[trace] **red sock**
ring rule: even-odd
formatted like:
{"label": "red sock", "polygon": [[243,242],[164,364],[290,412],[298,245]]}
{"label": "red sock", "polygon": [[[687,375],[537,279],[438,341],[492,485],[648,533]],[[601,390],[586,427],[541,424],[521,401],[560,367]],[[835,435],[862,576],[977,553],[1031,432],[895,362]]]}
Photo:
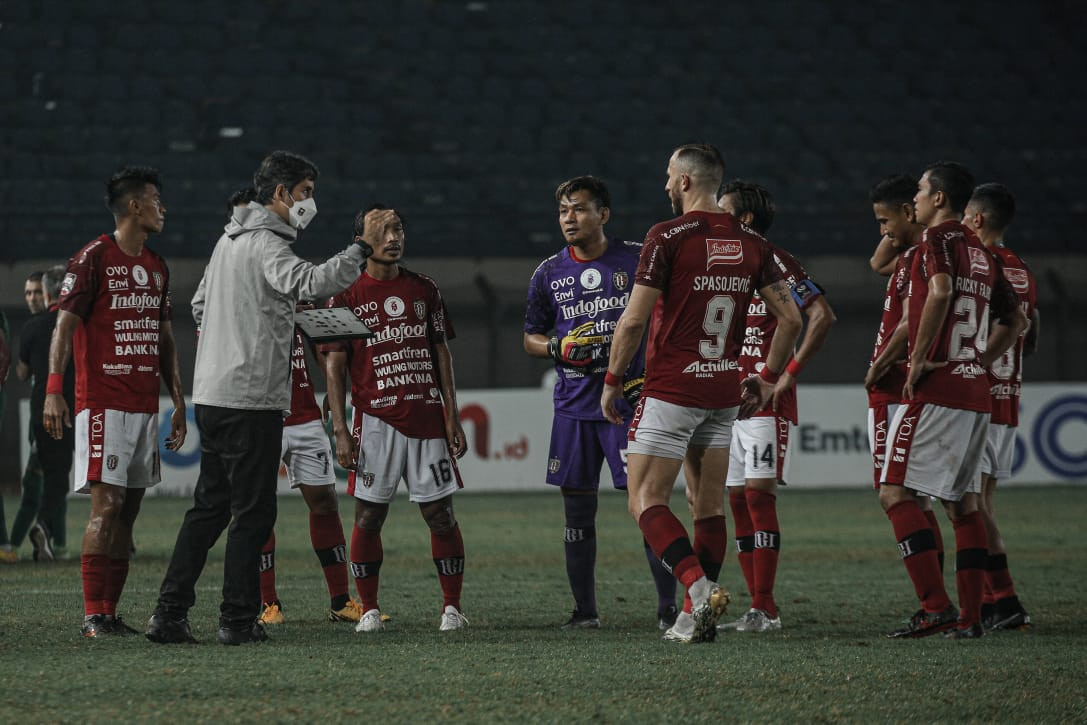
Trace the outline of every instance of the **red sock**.
{"label": "red sock", "polygon": [[666,505],[656,505],[645,510],[639,518],[638,525],[644,537],[664,566],[670,572],[688,589],[705,574],[695,555],[692,545],[683,526]]}
{"label": "red sock", "polygon": [[754,587],[752,608],[764,610],[772,619],[778,616],[773,594],[781,540],[776,507],[776,496],[768,492],[755,489],[746,489],[745,494],[754,530],[754,550],[753,555]]}
{"label": "red sock", "polygon": [[261,551],[259,562],[259,574],[261,597],[263,603],[279,602],[275,584],[275,554],[276,542],[273,530]]}
{"label": "red sock", "polygon": [[107,580],[103,589],[101,608],[102,613],[111,616],[115,616],[118,602],[125,585],[129,570],[129,560],[127,557],[122,559],[109,559]]}
{"label": "red sock", "polygon": [[956,581],[958,592],[960,613],[959,618],[961,626],[968,626],[979,622],[988,556],[988,537],[980,512],[976,511],[953,521],[956,545]]}
{"label": "red sock", "polygon": [[750,595],[754,596],[754,564],[753,560],[754,544],[754,529],[748,508],[744,486],[733,486],[728,488],[729,492],[729,503],[733,516],[738,563],[744,578],[747,589]]}
{"label": "red sock", "polygon": [[939,612],[947,608],[951,603],[944,586],[942,574],[939,569],[933,532],[916,501],[903,501],[891,507],[886,513],[891,522],[905,566],[924,609],[929,612]]}
{"label": "red sock", "polygon": [[363,612],[378,608],[379,573],[383,559],[383,550],[380,530],[362,529],[355,525],[352,531],[350,565],[360,599]]}
{"label": "red sock", "polygon": [[432,556],[437,570],[439,581],[443,596],[443,607],[452,605],[459,610],[464,570],[464,546],[460,528],[458,523],[449,533],[439,535],[431,530],[431,540]]}
{"label": "red sock", "polygon": [[[716,582],[719,576],[727,545],[727,524],[725,516],[720,515],[705,518],[694,521],[694,538],[692,545],[697,558],[708,579]],[[685,595],[684,608],[687,612],[690,607],[690,597],[689,592]]]}
{"label": "red sock", "polygon": [[81,573],[84,597],[85,614],[89,616],[104,613],[102,609],[102,603],[109,578],[110,560],[106,555],[81,555]]}
{"label": "red sock", "polygon": [[342,523],[337,512],[321,514],[309,512],[309,527],[311,544],[321,564],[331,600],[342,601],[348,596],[348,587],[346,545]]}
{"label": "red sock", "polygon": [[1002,599],[1017,596],[1012,578],[1008,566],[1006,553],[994,554],[990,553],[987,560],[986,579],[986,592],[984,601],[992,603]]}
{"label": "red sock", "polygon": [[941,573],[944,571],[945,551],[942,534],[935,511],[929,510],[923,512],[932,530],[935,539],[938,562]]}

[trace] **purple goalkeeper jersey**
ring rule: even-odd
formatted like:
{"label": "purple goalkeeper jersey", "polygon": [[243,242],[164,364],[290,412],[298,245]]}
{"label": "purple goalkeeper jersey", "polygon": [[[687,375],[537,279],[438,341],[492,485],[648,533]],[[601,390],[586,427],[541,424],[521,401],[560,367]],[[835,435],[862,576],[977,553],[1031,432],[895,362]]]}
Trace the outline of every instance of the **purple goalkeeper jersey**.
{"label": "purple goalkeeper jersey", "polygon": [[[528,334],[554,334],[561,338],[575,328],[587,322],[595,322],[592,334],[602,336],[605,342],[594,346],[591,365],[581,368],[556,364],[558,377],[554,391],[555,413],[566,417],[587,420],[603,420],[600,405],[604,376],[607,370],[611,342],[616,324],[628,302],[642,246],[633,242],[611,239],[602,257],[588,261],[577,259],[569,246],[542,262],[534,272],[529,287],[524,332]],[[626,379],[643,376],[644,372],[644,338],[628,369]]]}

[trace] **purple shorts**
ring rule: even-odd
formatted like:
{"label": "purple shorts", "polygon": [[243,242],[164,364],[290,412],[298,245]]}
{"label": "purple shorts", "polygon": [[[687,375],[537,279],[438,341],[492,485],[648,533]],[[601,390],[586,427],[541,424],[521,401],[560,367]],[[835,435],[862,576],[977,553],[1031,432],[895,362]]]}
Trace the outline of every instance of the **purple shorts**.
{"label": "purple shorts", "polygon": [[546,483],[552,485],[581,490],[598,490],[601,467],[606,458],[609,465],[614,487],[624,491],[627,487],[626,453],[627,439],[627,426],[619,426],[605,421],[577,420],[556,415],[553,419]]}

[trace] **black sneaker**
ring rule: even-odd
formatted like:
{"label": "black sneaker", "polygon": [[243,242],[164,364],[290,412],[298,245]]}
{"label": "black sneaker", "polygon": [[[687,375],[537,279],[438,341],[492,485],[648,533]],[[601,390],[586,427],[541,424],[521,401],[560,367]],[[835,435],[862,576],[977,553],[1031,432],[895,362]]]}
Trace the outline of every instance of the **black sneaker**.
{"label": "black sneaker", "polygon": [[50,534],[45,524],[39,521],[30,530],[28,535],[33,547],[33,557],[34,561],[54,561],[54,555],[50,540]]}
{"label": "black sneaker", "polygon": [[583,613],[578,609],[575,608],[572,612],[570,619],[561,626],[561,629],[598,629],[602,626],[597,613]]}
{"label": "black sneaker", "polygon": [[986,629],[992,631],[1026,629],[1031,625],[1031,620],[1028,614],[1019,601],[1017,595],[1000,600],[995,603],[995,612]]}
{"label": "black sneaker", "polygon": [[192,635],[186,616],[175,620],[164,614],[156,611],[149,620],[145,634],[146,638],[151,641],[162,644],[196,644],[197,642]]}
{"label": "black sneaker", "polygon": [[139,631],[127,625],[120,616],[115,615],[108,620],[110,628],[110,633],[121,636],[129,636],[138,635]]}
{"label": "black sneaker", "polygon": [[258,643],[266,641],[269,639],[264,627],[259,621],[255,621],[248,627],[241,629],[236,629],[225,626],[221,626],[218,632],[218,640],[220,644],[231,646],[235,646],[248,643]]}
{"label": "black sneaker", "polygon": [[665,631],[671,628],[676,622],[678,612],[675,605],[671,605],[663,610],[658,610],[658,626],[660,630]]}
{"label": "black sneaker", "polygon": [[111,624],[105,614],[96,614],[85,617],[82,625],[81,632],[84,637],[93,638],[102,637],[111,634]]}
{"label": "black sneaker", "polygon": [[976,622],[966,627],[957,626],[946,632],[944,636],[948,639],[977,639],[984,636],[985,630],[980,622]]}
{"label": "black sneaker", "polygon": [[988,603],[983,603],[981,609],[981,621],[984,629],[988,631],[992,629],[997,620],[996,604],[990,602]]}
{"label": "black sneaker", "polygon": [[958,609],[953,605],[949,605],[944,611],[930,613],[921,608],[914,614],[903,628],[891,632],[885,635],[889,638],[917,638],[929,636],[950,629],[956,625],[958,618]]}

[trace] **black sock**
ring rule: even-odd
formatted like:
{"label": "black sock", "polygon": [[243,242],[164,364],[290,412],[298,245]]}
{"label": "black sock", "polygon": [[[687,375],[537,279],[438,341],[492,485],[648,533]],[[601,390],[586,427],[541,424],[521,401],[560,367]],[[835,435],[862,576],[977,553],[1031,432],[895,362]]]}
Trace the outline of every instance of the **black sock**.
{"label": "black sock", "polygon": [[594,494],[590,495],[564,495],[565,525],[564,535],[566,567],[569,583],[578,611],[587,615],[597,615],[597,606],[595,596],[595,574],[596,544],[595,521],[599,498]]}
{"label": "black sock", "polygon": [[669,607],[676,607],[676,599],[677,581],[673,575],[664,568],[660,560],[654,553],[648,542],[643,539],[645,553],[656,589],[658,600],[658,613],[662,614],[668,611]]}

